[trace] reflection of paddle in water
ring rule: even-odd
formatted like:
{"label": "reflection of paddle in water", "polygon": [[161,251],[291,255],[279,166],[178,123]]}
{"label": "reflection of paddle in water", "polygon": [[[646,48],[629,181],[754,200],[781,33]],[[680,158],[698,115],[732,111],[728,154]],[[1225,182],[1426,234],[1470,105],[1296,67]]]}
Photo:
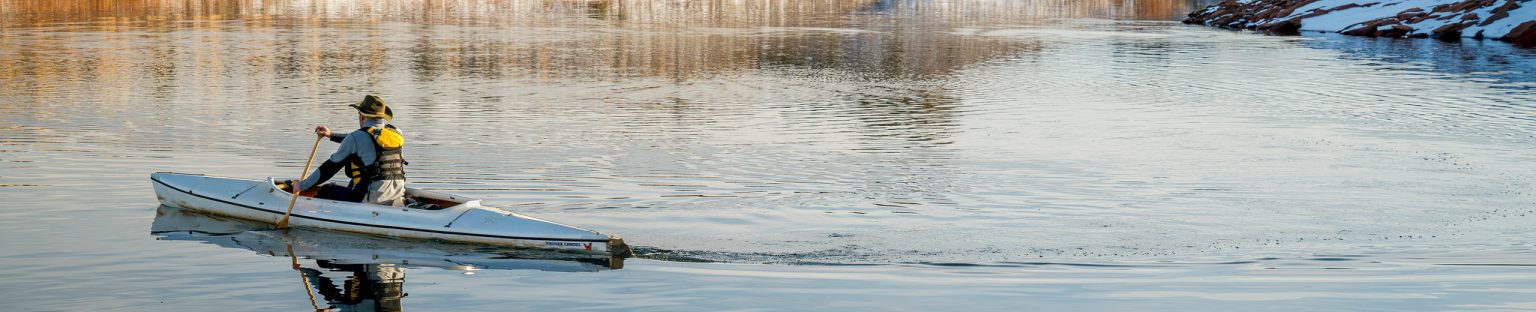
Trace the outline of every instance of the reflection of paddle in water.
{"label": "reflection of paddle in water", "polygon": [[304,284],[305,288],[313,309],[316,311],[329,311],[329,309],[321,309],[316,302],[313,294],[313,290],[310,284],[308,276],[300,269],[302,268],[292,248],[291,243],[287,247],[288,253],[292,261],[292,266],[295,271],[299,271],[302,283]]}

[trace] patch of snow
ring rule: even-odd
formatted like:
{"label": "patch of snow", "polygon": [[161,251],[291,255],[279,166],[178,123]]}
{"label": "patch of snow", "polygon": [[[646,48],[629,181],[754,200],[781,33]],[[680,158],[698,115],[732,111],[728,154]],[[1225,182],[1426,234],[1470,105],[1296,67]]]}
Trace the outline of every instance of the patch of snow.
{"label": "patch of snow", "polygon": [[1262,20],[1252,23],[1256,25],[1263,25],[1285,20],[1292,19],[1299,16],[1307,14],[1319,9],[1327,9],[1350,3],[1350,1],[1342,0],[1320,0],[1298,8],[1289,15],[1284,17]]}
{"label": "patch of snow", "polygon": [[[1462,32],[1466,36],[1470,36],[1474,34],[1479,30],[1483,30],[1484,38],[1499,38],[1504,36],[1520,24],[1526,22],[1536,20],[1536,3],[1527,1],[1521,3],[1521,7],[1508,12],[1509,16],[1498,20],[1491,24],[1486,26],[1472,26]],[[1479,17],[1487,18],[1489,13],[1479,13]]]}
{"label": "patch of snow", "polygon": [[1460,22],[1460,15],[1456,15],[1452,17],[1443,19],[1431,18],[1423,20],[1418,23],[1410,24],[1406,24],[1415,28],[1411,35],[1433,35],[1433,31],[1438,28],[1448,24],[1454,24]]}
{"label": "patch of snow", "polygon": [[[1336,32],[1341,31],[1355,24],[1376,19],[1395,16],[1406,10],[1417,7],[1426,11],[1436,5],[1445,3],[1445,0],[1382,0],[1379,5],[1368,7],[1358,7],[1331,12],[1327,14],[1306,19],[1301,22],[1301,30]],[[1302,8],[1332,8],[1353,3],[1358,0],[1322,0]],[[1310,11],[1298,9],[1292,15],[1300,15]]]}
{"label": "patch of snow", "polygon": [[1290,16],[1280,18],[1283,19],[1289,19],[1310,13],[1317,10],[1329,9],[1352,3],[1355,1],[1343,0],[1320,0],[1294,10]]}

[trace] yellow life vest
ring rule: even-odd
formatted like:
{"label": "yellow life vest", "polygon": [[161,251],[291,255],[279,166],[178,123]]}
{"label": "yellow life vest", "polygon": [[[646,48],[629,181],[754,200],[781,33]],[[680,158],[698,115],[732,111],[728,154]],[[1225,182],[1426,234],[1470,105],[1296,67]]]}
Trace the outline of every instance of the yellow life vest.
{"label": "yellow life vest", "polygon": [[350,186],[354,188],[360,187],[366,187],[366,183],[382,180],[405,180],[403,166],[409,163],[403,159],[402,153],[404,144],[404,138],[397,129],[391,125],[386,125],[382,127],[373,127],[361,129],[370,135],[374,143],[376,154],[375,162],[370,165],[363,165],[360,158],[356,158],[348,165],[347,175],[351,180]]}

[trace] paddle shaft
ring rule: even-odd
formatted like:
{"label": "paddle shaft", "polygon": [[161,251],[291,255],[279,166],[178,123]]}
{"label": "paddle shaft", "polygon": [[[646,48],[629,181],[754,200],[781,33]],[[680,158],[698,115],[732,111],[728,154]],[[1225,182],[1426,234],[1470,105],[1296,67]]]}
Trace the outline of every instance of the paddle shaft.
{"label": "paddle shaft", "polygon": [[[300,192],[295,185],[295,189],[286,213],[280,221],[276,225],[276,229],[282,229],[287,227],[293,209]],[[318,146],[323,137],[317,136],[310,154],[306,159],[306,163],[299,177],[300,181],[295,183],[302,183],[302,179],[306,177],[315,154],[318,149]]]}

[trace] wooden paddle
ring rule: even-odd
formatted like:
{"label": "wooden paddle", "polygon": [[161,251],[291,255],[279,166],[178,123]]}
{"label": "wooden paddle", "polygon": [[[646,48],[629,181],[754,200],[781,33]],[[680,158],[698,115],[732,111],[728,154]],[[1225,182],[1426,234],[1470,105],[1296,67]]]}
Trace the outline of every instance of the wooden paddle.
{"label": "wooden paddle", "polygon": [[[293,192],[293,196],[288,207],[287,211],[283,217],[276,225],[276,229],[283,229],[287,227],[293,209],[300,192],[296,188]],[[302,183],[302,179],[306,177],[319,143],[324,137],[316,135],[317,137],[311,152],[306,160],[306,163],[299,177],[299,181],[294,183]]]}

